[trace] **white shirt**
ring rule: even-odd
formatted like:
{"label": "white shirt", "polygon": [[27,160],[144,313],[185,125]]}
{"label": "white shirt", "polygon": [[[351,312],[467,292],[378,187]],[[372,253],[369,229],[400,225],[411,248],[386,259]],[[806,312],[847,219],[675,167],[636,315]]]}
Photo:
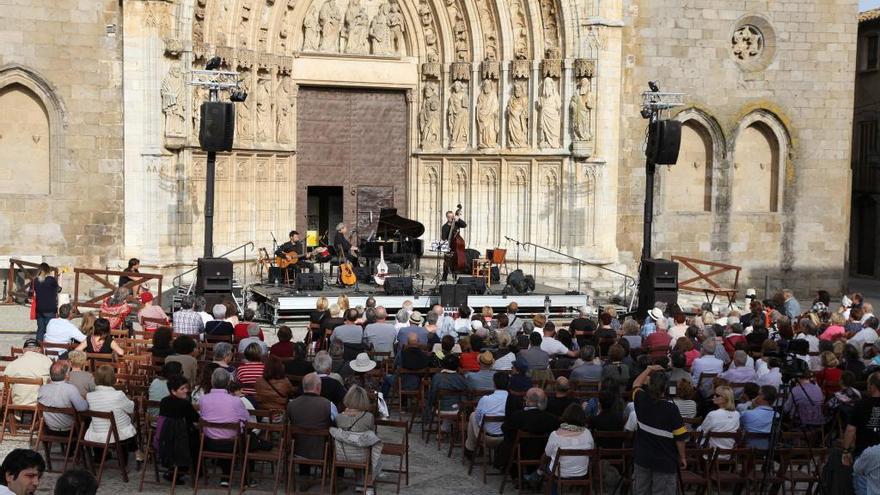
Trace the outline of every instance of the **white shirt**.
{"label": "white shirt", "polygon": [[[729,433],[738,431],[740,424],[740,413],[736,411],[730,411],[723,409],[718,409],[708,413],[702,423],[697,430],[705,433],[716,432],[724,432]],[[731,449],[735,447],[735,439],[731,438],[709,438],[709,446],[714,448]]]}
{"label": "white shirt", "polygon": [[510,371],[515,360],[517,356],[513,352],[509,352],[501,357],[495,360],[492,369],[498,371]]}
{"label": "white shirt", "polygon": [[15,493],[10,490],[9,489],[6,485],[0,485],[0,495],[16,495]]}
{"label": "white shirt", "polygon": [[570,351],[567,347],[553,337],[543,337],[540,347],[542,351],[546,352],[552,356],[562,354],[566,354]]}
{"label": "white shirt", "polygon": [[453,327],[454,331],[458,334],[470,334],[470,330],[471,328],[470,324],[470,320],[466,318],[459,318],[454,320]]}
{"label": "white shirt", "polygon": [[707,379],[700,383],[700,377],[702,373],[713,373],[720,374],[723,370],[723,361],[717,358],[713,355],[705,355],[693,361],[692,366],[692,375],[695,386],[702,392],[705,397],[712,388],[712,380]]}
{"label": "white shirt", "polygon": [[873,329],[869,327],[865,327],[853,336],[848,342],[852,344],[861,352],[863,348],[864,344],[869,343],[873,344],[878,338],[877,332]]}
{"label": "white shirt", "polygon": [[[9,377],[24,378],[41,378],[45,384],[49,378],[49,369],[53,362],[49,357],[41,353],[28,350],[23,354],[8,364],[5,370],[5,375]],[[30,385],[16,384],[12,386],[12,400],[14,405],[36,405],[40,386],[36,385]]]}
{"label": "white shirt", "polygon": [[198,313],[201,318],[202,318],[203,324],[205,324],[210,321],[214,320],[213,316],[206,312],[202,311]]}
{"label": "white shirt", "polygon": [[[113,412],[120,441],[136,436],[137,432],[130,415],[134,412],[134,402],[127,398],[123,392],[107,386],[97,386],[95,391],[88,393],[86,397],[90,410],[101,412]],[[106,442],[110,424],[108,420],[94,418],[84,436],[87,441]]]}
{"label": "white shirt", "polygon": [[684,337],[686,333],[688,326],[683,324],[681,325],[674,325],[668,330],[668,334],[671,338],[670,347],[674,347],[674,345],[678,338]]}
{"label": "white shirt", "polygon": [[53,318],[48,323],[44,339],[45,343],[53,343],[66,344],[73,340],[77,342],[82,342],[87,337],[81,332],[79,328],[68,320],[63,318]]}
{"label": "white shirt", "polygon": [[[584,449],[588,450],[594,448],[594,441],[589,429],[584,429],[579,435],[573,436],[564,436],[555,431],[550,434],[545,449],[545,453],[550,459],[550,466],[553,467],[556,455],[558,449]],[[560,459],[559,474],[560,477],[565,478],[585,476],[587,474],[589,457],[582,457],[567,456]]]}

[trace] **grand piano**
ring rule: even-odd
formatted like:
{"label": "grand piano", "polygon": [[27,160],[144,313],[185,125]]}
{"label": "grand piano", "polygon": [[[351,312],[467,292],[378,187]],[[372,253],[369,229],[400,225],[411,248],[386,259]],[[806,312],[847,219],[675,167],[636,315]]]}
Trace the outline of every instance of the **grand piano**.
{"label": "grand piano", "polygon": [[408,269],[418,270],[419,260],[424,255],[424,243],[419,237],[425,233],[425,226],[419,222],[399,216],[396,208],[382,208],[374,230],[359,245],[360,255],[368,260],[371,273],[375,271],[375,266],[380,257],[380,247],[384,248],[384,256],[386,263],[399,265],[403,269]]}

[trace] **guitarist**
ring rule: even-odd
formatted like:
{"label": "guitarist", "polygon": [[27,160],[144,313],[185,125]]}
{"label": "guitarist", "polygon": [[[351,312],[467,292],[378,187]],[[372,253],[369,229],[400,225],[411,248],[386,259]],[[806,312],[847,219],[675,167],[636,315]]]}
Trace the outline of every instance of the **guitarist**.
{"label": "guitarist", "polygon": [[355,266],[359,266],[358,258],[357,254],[358,248],[350,243],[347,237],[348,229],[344,223],[339,223],[336,228],[336,232],[333,238],[333,247],[338,256],[344,256]]}
{"label": "guitarist", "polygon": [[[446,211],[446,223],[443,224],[441,228],[441,238],[445,241],[450,241],[459,230],[467,227],[467,224],[461,218],[457,217],[453,211]],[[449,272],[448,263],[443,263],[443,271],[441,280],[444,282],[447,281]]]}
{"label": "guitarist", "polygon": [[305,242],[301,239],[298,231],[292,230],[289,234],[289,241],[279,246],[275,253],[276,257],[288,259],[295,253],[298,257],[298,262],[294,265],[288,266],[288,270],[291,271],[307,269],[310,273],[314,271],[314,263],[306,260],[307,252]]}

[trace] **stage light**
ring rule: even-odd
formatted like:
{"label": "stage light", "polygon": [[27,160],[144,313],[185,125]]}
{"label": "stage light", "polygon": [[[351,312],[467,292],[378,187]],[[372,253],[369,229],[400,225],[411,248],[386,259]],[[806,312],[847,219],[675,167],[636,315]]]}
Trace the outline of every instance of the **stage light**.
{"label": "stage light", "polygon": [[247,100],[248,94],[247,92],[240,90],[236,90],[230,93],[230,101],[235,102],[243,102]]}
{"label": "stage light", "polygon": [[222,61],[221,57],[217,56],[215,56],[208,60],[205,67],[205,70],[216,70],[220,68]]}

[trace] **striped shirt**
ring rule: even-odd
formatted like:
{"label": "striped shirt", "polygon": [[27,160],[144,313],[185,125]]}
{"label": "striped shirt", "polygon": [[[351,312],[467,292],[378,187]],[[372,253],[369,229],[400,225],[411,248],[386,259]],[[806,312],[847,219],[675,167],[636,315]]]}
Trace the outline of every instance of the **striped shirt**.
{"label": "striped shirt", "polygon": [[245,395],[253,395],[256,393],[255,386],[256,381],[262,376],[264,369],[264,364],[260,362],[245,362],[236,369],[235,374],[235,379],[242,387],[242,393]]}

